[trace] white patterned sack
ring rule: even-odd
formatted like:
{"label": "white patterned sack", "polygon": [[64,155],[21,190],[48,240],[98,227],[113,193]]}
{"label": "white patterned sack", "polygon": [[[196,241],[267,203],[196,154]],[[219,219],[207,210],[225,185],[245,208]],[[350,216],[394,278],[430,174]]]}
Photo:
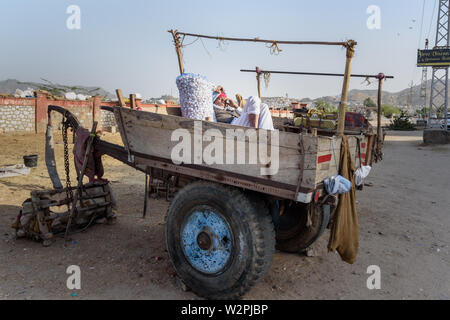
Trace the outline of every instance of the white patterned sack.
{"label": "white patterned sack", "polygon": [[179,90],[181,113],[183,117],[199,120],[204,120],[208,117],[212,119],[214,118],[214,114],[212,98],[212,93],[214,86],[204,76],[190,73],[184,73],[176,78],[176,83]]}

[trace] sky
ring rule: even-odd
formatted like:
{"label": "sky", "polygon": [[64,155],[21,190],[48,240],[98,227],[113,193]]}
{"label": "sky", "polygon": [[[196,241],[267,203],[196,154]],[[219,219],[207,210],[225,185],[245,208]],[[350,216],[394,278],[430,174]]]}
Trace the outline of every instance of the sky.
{"label": "sky", "polygon": [[[358,41],[352,68],[352,73],[375,74],[381,72],[396,77],[383,83],[384,90],[394,92],[407,88],[411,82],[420,83],[421,69],[416,67],[417,48],[423,48],[425,37],[430,36],[430,46],[434,46],[438,0],[308,0],[274,0],[185,1],[167,0],[163,1],[131,0],[1,0],[0,5],[0,80],[12,79],[41,82],[41,77],[55,83],[70,85],[99,86],[113,93],[116,88],[121,88],[124,94],[139,93],[145,98],[158,97],[164,94],[178,95],[175,79],[179,74],[178,63],[171,36],[167,31],[173,28],[184,32],[218,36],[287,40],[344,41],[350,39]],[[223,85],[228,94],[256,95],[256,82],[254,73],[242,73],[239,69],[253,69],[257,66],[269,70],[344,73],[345,50],[339,47],[279,45],[283,52],[277,55],[272,54],[265,44],[230,42],[222,44],[215,40],[203,39],[183,48],[184,71],[205,75],[211,82]],[[336,95],[341,92],[342,78],[316,77],[272,74],[268,87],[262,86],[262,96],[286,96],[300,98],[315,98],[328,95]],[[80,7],[80,29],[69,29],[66,22],[72,14],[65,13],[71,4]],[[368,29],[367,22],[371,16],[366,9],[373,4],[380,8],[380,29]],[[350,89],[377,89],[374,82],[368,86],[358,77],[350,82]],[[196,39],[187,37],[183,44],[188,44]]]}

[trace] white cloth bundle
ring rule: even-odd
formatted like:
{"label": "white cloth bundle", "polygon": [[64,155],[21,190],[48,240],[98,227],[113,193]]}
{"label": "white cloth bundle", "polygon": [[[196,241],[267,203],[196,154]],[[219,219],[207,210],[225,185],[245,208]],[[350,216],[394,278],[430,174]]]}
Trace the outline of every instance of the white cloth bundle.
{"label": "white cloth bundle", "polygon": [[355,173],[355,185],[359,186],[360,185],[364,182],[364,180],[369,174],[371,170],[371,166],[362,166],[356,170]]}
{"label": "white cloth bundle", "polygon": [[176,78],[176,83],[179,90],[181,112],[183,117],[200,120],[206,120],[207,117],[214,119],[214,112],[212,100],[212,92],[215,86],[209,82],[206,77],[196,74],[184,73]]}
{"label": "white cloth bundle", "polygon": [[262,103],[260,97],[251,96],[246,99],[246,103],[244,107],[240,112],[240,117],[235,119],[230,123],[234,125],[250,127],[249,114],[254,114],[258,115],[258,128],[263,129],[270,130],[274,130],[273,123],[269,108],[266,104]]}

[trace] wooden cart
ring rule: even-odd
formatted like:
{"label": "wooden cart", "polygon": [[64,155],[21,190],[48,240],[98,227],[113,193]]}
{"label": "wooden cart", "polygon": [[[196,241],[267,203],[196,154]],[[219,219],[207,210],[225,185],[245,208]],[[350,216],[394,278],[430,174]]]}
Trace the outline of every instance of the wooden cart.
{"label": "wooden cart", "polygon": [[[303,252],[326,230],[338,201],[337,196],[327,194],[324,190],[323,180],[338,173],[341,143],[344,132],[345,112],[352,59],[356,42],[351,40],[346,42],[300,42],[278,41],[278,44],[342,45],[347,51],[345,69],[337,132],[329,134],[319,134],[315,131],[298,133],[285,131],[279,121],[275,121],[275,127],[280,130],[270,131],[188,119],[176,114],[140,111],[122,107],[101,107],[113,113],[122,138],[123,146],[115,145],[96,138],[94,145],[95,149],[143,172],[150,178],[145,191],[151,192],[152,182],[156,180],[162,182],[169,198],[170,191],[175,191],[168,210],[166,220],[166,246],[174,267],[181,280],[197,294],[209,298],[238,298],[249,290],[269,269],[276,248],[290,252]],[[371,163],[374,133],[368,131],[348,136],[351,153],[356,165]],[[51,111],[59,111],[75,130],[79,125],[77,119],[65,109],[49,105],[49,120]],[[182,37],[191,35],[172,31],[179,60],[180,74],[184,71],[181,57]],[[271,40],[216,38],[225,40],[264,42],[277,46],[277,42]],[[54,168],[50,167],[51,177],[55,178]],[[209,158],[204,156],[210,151]],[[256,158],[256,162],[249,161]]]}
{"label": "wooden cart", "polygon": [[[179,277],[199,295],[210,298],[235,298],[246,292],[269,268],[275,248],[290,252],[303,252],[324,232],[330,221],[337,203],[337,197],[324,192],[323,180],[338,173],[342,137],[321,135],[314,133],[296,133],[280,130],[270,131],[188,119],[173,115],[134,110],[121,107],[101,107],[114,113],[123,142],[122,146],[97,139],[93,142],[95,149],[143,172],[150,177],[146,199],[151,191],[152,182],[158,181],[164,185],[163,189],[175,194],[167,211],[166,233],[167,249]],[[225,158],[229,152],[225,146],[242,143],[239,150],[245,150],[246,163],[230,164],[205,163],[204,159],[187,163],[174,162],[172,152],[181,141],[176,133],[185,133],[193,152],[195,146],[206,150],[214,138],[223,147]],[[258,135],[267,136],[266,154],[273,162],[275,152],[278,152],[278,170],[271,175],[263,174],[268,165],[263,163],[249,164],[252,152],[260,152],[259,140],[254,140],[245,130],[253,130]],[[348,136],[352,156],[356,166],[367,163],[373,136],[369,133]],[[47,110],[61,112],[76,132],[79,124],[75,117],[62,107],[49,106]],[[227,136],[227,129],[236,134]]]}

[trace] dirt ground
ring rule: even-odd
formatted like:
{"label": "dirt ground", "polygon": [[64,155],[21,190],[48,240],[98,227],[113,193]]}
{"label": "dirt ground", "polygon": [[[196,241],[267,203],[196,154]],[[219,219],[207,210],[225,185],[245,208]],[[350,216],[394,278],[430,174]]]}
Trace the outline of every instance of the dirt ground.
{"label": "dirt ground", "polygon": [[[422,146],[422,131],[412,132],[390,132],[386,138],[384,161],[375,165],[367,181],[374,185],[357,192],[360,233],[359,255],[355,264],[351,265],[342,262],[336,253],[328,253],[326,247],[329,235],[328,230],[314,246],[315,257],[277,252],[270,271],[244,298],[255,299],[450,299],[450,175],[449,170],[450,146]],[[108,157],[104,157],[105,177],[109,179],[118,201],[118,222],[114,225],[96,225],[84,232],[72,235],[67,247],[63,249],[63,239],[59,238],[49,247],[24,239],[14,240],[11,225],[21,206],[32,190],[51,188],[44,161],[44,135],[0,135],[0,166],[23,163],[22,155],[39,154],[39,164],[28,176],[0,178],[0,299],[199,299],[191,292],[184,292],[176,278],[165,248],[164,237],[164,217],[168,203],[163,199],[152,199],[146,219],[142,218],[145,175]],[[70,265],[78,265],[81,269],[81,290],[68,290],[66,268]],[[378,265],[381,270],[381,290],[369,290],[366,285],[369,265]],[[56,149],[59,170],[62,176],[63,145],[58,134]],[[118,142],[119,136],[110,134],[104,137],[109,141]]]}

